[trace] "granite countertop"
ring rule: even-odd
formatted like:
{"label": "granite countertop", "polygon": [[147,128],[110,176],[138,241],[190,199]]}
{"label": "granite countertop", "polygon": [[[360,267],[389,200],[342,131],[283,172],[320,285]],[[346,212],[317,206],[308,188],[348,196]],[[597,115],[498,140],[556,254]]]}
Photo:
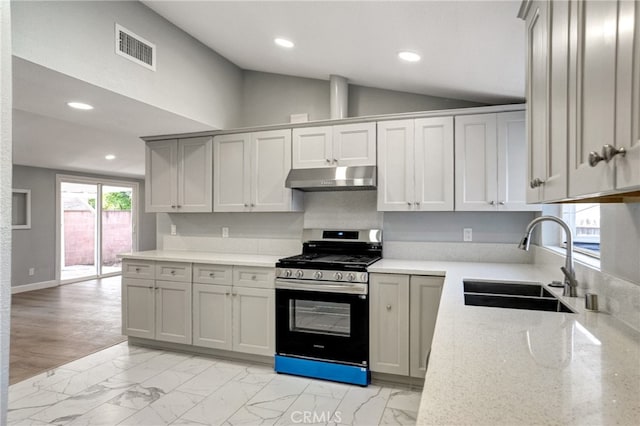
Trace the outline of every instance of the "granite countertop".
{"label": "granite countertop", "polygon": [[218,264],[241,266],[270,267],[275,267],[275,263],[284,256],[252,254],[235,254],[207,252],[172,250],[151,250],[147,251],[118,254],[118,258],[129,259],[182,262]]}
{"label": "granite countertop", "polygon": [[[547,283],[562,276],[560,271],[536,265],[456,262],[433,262],[384,259],[369,267],[369,272],[429,275],[446,275],[417,422],[421,425],[449,425],[472,424],[476,425],[567,424],[636,424],[640,418],[640,333],[607,314],[584,310],[584,298],[560,298],[575,310],[577,314],[494,308],[464,305],[462,282],[463,278],[496,279]],[[549,289],[557,295],[562,289]]]}

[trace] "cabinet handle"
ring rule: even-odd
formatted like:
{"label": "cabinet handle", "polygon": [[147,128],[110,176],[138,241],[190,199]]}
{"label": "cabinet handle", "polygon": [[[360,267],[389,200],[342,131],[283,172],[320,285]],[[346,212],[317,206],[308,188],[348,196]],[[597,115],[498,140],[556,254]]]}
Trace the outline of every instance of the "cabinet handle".
{"label": "cabinet handle", "polygon": [[407,202],[407,204],[410,208],[412,205],[412,203],[411,202]]}
{"label": "cabinet handle", "polygon": [[138,267],[136,268],[135,269],[136,274],[137,273],[140,272],[140,268]]}
{"label": "cabinet handle", "polygon": [[626,151],[624,147],[619,148],[615,148],[615,147],[609,144],[605,144],[602,149],[602,156],[607,163],[613,159],[616,155],[620,155],[621,157],[625,157],[626,155]]}
{"label": "cabinet handle", "polygon": [[540,186],[545,184],[545,181],[544,181],[539,178],[536,178],[530,181],[530,187],[533,189]]}
{"label": "cabinet handle", "polygon": [[488,204],[493,206],[494,205],[496,204],[494,200],[492,200],[488,202]]}
{"label": "cabinet handle", "polygon": [[176,205],[171,205],[171,208],[176,208]]}
{"label": "cabinet handle", "polygon": [[255,204],[251,203],[250,206],[251,207],[255,207]]}
{"label": "cabinet handle", "polygon": [[252,275],[251,279],[255,281],[257,277],[255,276],[257,275]]}
{"label": "cabinet handle", "polygon": [[503,201],[499,201],[498,203],[499,205],[503,205],[506,203]]}
{"label": "cabinet handle", "polygon": [[327,158],[326,161],[327,164],[330,164],[331,162],[331,160]]}
{"label": "cabinet handle", "polygon": [[338,162],[338,160],[334,158],[333,161],[334,164],[337,164]]}
{"label": "cabinet handle", "polygon": [[177,205],[177,208],[181,208],[182,206],[181,205]]}
{"label": "cabinet handle", "polygon": [[390,311],[392,307],[392,306],[391,304],[387,304],[386,306],[386,310]]}
{"label": "cabinet handle", "polygon": [[214,277],[214,273],[209,273],[209,277],[213,278]]}
{"label": "cabinet handle", "polygon": [[601,155],[594,151],[593,151],[589,153],[588,162],[590,166],[590,167],[594,167],[600,162],[604,160],[605,160],[605,158],[601,156]]}
{"label": "cabinet handle", "polygon": [[153,290],[155,288],[152,286],[150,286],[146,288]]}
{"label": "cabinet handle", "polygon": [[226,296],[230,296],[231,293],[227,292],[225,294]]}
{"label": "cabinet handle", "polygon": [[416,202],[418,201],[414,202],[415,206],[420,206],[420,202]]}
{"label": "cabinet handle", "polygon": [[170,273],[171,275],[175,275],[175,270],[171,270]]}
{"label": "cabinet handle", "polygon": [[246,203],[244,205],[245,208],[250,206]]}

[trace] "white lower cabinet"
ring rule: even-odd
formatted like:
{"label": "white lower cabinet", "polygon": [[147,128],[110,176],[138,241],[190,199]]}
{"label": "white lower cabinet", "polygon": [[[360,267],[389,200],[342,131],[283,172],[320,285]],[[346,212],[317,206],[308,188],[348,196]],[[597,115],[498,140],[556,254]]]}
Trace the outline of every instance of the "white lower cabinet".
{"label": "white lower cabinet", "polygon": [[[190,344],[192,339],[191,326],[191,282],[132,278],[128,275],[135,273],[124,272],[122,283],[122,322],[123,334],[134,337],[139,337],[177,343]],[[179,264],[173,263],[171,265],[188,267],[190,272],[190,264]],[[164,262],[157,262],[156,267],[161,268]],[[125,265],[129,262],[125,260]]]}
{"label": "white lower cabinet", "polygon": [[427,361],[431,346],[443,282],[443,277],[371,273],[370,281],[370,369],[374,372],[416,377],[425,377]]}
{"label": "white lower cabinet", "polygon": [[155,336],[155,302],[154,279],[148,279],[128,278],[123,275],[122,282],[122,333],[129,336],[153,339]]}
{"label": "white lower cabinet", "polygon": [[[233,277],[233,281],[228,279],[226,285],[208,284],[208,274],[198,274],[207,278],[202,279],[194,275],[194,281],[206,281],[193,283],[193,345],[261,355],[272,356],[275,352],[275,295],[273,287],[274,271],[270,268],[221,266],[217,268],[220,276]],[[194,265],[194,271],[201,271],[205,268],[201,265]],[[246,281],[246,285],[235,285]],[[229,272],[222,272],[225,267]]]}
{"label": "white lower cabinet", "polygon": [[232,311],[231,286],[193,283],[193,345],[218,349],[232,350],[232,331],[231,333]]}

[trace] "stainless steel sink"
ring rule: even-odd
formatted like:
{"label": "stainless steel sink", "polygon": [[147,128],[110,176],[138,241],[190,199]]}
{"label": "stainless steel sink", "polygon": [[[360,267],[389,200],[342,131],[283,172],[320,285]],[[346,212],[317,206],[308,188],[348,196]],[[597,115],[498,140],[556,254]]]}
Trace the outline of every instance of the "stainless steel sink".
{"label": "stainless steel sink", "polygon": [[548,311],[558,312],[575,313],[572,309],[567,306],[540,284],[495,281],[463,280],[465,305],[484,306],[517,309],[522,309]]}

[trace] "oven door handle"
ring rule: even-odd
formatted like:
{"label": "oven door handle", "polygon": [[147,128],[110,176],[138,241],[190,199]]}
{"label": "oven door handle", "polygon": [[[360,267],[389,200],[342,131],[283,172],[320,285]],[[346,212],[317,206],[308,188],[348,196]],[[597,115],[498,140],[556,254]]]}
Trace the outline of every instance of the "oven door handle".
{"label": "oven door handle", "polygon": [[275,288],[283,290],[294,290],[318,292],[353,294],[366,295],[368,292],[368,288],[367,284],[359,283],[346,283],[330,281],[322,281],[320,285],[318,282],[311,282],[303,280],[278,279],[275,280]]}

